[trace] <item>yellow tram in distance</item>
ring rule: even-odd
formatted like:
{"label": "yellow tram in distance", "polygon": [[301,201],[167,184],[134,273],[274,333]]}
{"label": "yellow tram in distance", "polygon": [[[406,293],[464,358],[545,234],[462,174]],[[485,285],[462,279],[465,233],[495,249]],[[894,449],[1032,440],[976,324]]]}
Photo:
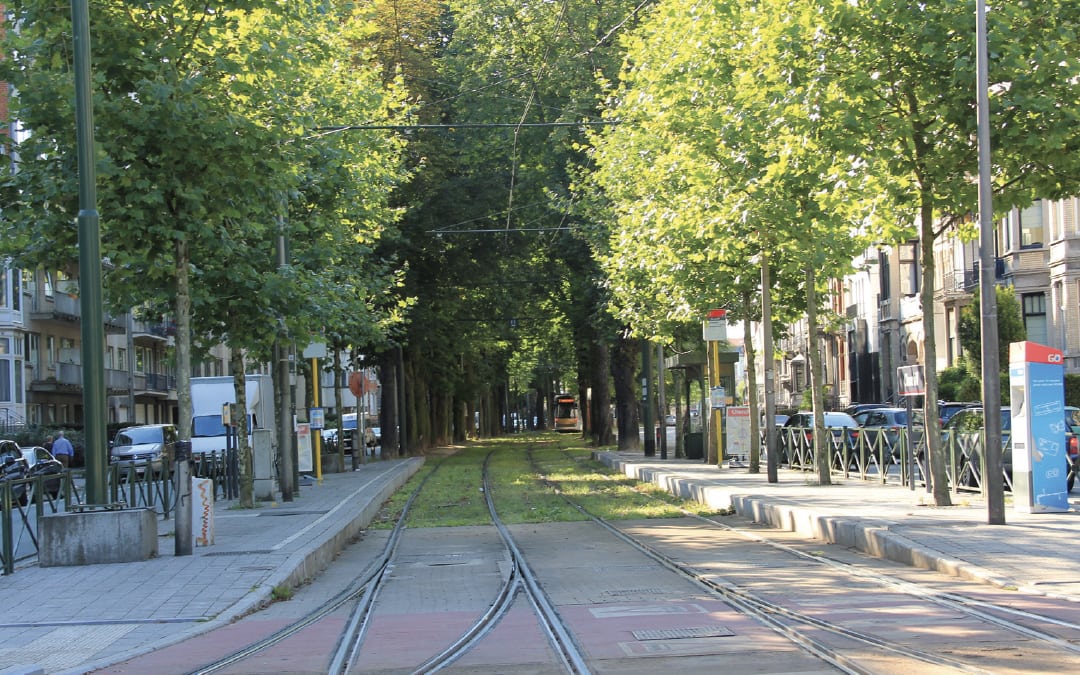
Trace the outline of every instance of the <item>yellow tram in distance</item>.
{"label": "yellow tram in distance", "polygon": [[559,432],[582,432],[582,422],[577,398],[571,394],[559,394],[554,397],[553,404],[553,411],[554,429]]}

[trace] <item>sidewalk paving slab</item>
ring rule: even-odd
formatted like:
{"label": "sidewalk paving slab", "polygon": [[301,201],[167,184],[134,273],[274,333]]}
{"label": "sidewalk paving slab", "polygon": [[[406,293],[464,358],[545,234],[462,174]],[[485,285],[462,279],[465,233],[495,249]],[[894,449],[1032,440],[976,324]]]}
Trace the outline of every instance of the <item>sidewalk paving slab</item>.
{"label": "sidewalk paving slab", "polygon": [[834,477],[832,485],[819,486],[813,473],[780,469],[777,483],[768,484],[764,465],[758,474],[750,474],[747,467],[714,466],[695,460],[646,458],[639,452],[594,452],[596,459],[632,478],[653,483],[669,492],[780,529],[854,549],[873,556],[994,585],[1080,602],[1080,490],[1070,498],[1070,511],[1061,513],[1025,513],[1006,506],[1006,525],[989,525],[986,501],[977,493],[951,493],[953,506],[938,507],[925,489],[888,485],[851,478]]}
{"label": "sidewalk paving slab", "polygon": [[13,675],[36,673],[84,674],[181,641],[229,623],[270,601],[276,587],[296,587],[320,573],[377,515],[382,504],[424,464],[422,458],[367,462],[353,472],[325,474],[321,483],[302,486],[292,502],[259,503],[255,509],[237,509],[237,500],[217,501],[214,507],[214,544],[194,547],[191,556],[174,556],[174,520],[158,520],[159,556],[150,560],[127,563],[42,568],[32,564],[0,578],[0,605],[8,610],[0,624],[0,674]]}

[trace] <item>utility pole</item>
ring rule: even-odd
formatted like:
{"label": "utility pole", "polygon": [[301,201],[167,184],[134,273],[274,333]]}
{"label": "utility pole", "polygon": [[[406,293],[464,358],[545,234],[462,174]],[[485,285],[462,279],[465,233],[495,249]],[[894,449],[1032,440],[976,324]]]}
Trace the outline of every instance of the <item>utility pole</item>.
{"label": "utility pole", "polygon": [[96,183],[90,62],[90,34],[88,0],[72,0],[73,41],[76,105],[77,156],[79,188],[78,236],[79,246],[79,273],[85,457],[86,461],[86,499],[88,503],[100,505],[108,503],[106,472],[107,465],[106,394],[104,367],[104,337],[99,215],[96,206]]}
{"label": "utility pole", "polygon": [[771,302],[771,282],[768,255],[763,251],[761,257],[762,318],[763,325],[765,418],[767,463],[767,483],[778,483],[778,451],[776,439],[777,434],[775,413],[774,350],[772,335]]}
{"label": "utility pole", "polygon": [[658,387],[657,391],[658,401],[658,426],[660,430],[660,436],[658,440],[660,447],[660,458],[665,461],[668,457],[668,450],[666,424],[667,409],[664,372],[664,350],[662,344],[657,344],[657,381]]}
{"label": "utility pole", "polygon": [[[291,401],[289,347],[285,334],[285,327],[282,321],[277,343],[274,348],[280,406],[278,427],[279,483],[283,502],[292,502],[295,487],[292,442],[292,405]],[[283,274],[287,265],[284,216],[285,200],[282,198],[282,214],[278,215],[279,233],[277,243],[277,252],[279,269]]]}
{"label": "utility pole", "polygon": [[[981,347],[983,390],[984,448],[986,457],[985,480],[988,515],[988,524],[1005,524],[1004,499],[1004,483],[1002,461],[1002,431],[999,366],[997,307],[996,298],[989,117],[988,88],[988,67],[985,0],[977,0],[976,6],[977,124],[979,181],[978,186],[978,205],[980,229],[980,294],[982,342]],[[930,369],[934,364],[925,365]]]}
{"label": "utility pole", "polygon": [[651,348],[648,340],[642,340],[642,373],[641,378],[642,390],[641,394],[642,398],[643,421],[644,427],[644,456],[649,457],[655,456],[656,446],[653,428],[652,406],[650,404],[651,398],[649,388],[649,384],[651,377],[651,361],[650,356]]}

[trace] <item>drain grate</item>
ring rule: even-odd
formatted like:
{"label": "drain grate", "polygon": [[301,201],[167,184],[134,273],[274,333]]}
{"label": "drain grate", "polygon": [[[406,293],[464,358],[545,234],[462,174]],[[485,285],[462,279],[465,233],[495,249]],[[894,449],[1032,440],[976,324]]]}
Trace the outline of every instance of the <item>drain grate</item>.
{"label": "drain grate", "polygon": [[642,641],[693,638],[726,637],[734,636],[733,632],[724,626],[706,626],[704,627],[697,627],[661,630],[650,630],[632,631],[635,639]]}
{"label": "drain grate", "polygon": [[603,591],[604,595],[613,596],[631,596],[651,594],[654,595],[665,594],[668,592],[664,589],[654,588],[643,588],[641,589],[621,589],[609,590]]}
{"label": "drain grate", "polygon": [[255,514],[259,517],[265,517],[270,516],[274,517],[281,516],[316,515],[324,515],[329,512],[316,510],[312,511],[292,510],[288,510],[286,511],[266,511]]}
{"label": "drain grate", "polygon": [[275,553],[271,550],[242,550],[240,551],[214,551],[203,553],[206,556],[234,556],[247,555],[268,554]]}

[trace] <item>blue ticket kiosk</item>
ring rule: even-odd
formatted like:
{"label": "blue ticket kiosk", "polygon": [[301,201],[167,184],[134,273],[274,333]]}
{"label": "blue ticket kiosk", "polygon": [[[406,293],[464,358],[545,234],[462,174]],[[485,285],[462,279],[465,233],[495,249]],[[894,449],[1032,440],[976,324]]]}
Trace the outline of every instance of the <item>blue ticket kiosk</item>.
{"label": "blue ticket kiosk", "polygon": [[1012,419],[1012,479],[1015,510],[1025,512],[1063,512],[1069,510],[1067,486],[1067,457],[1064,416],[1064,369],[1062,352],[1042,344],[1027,341],[1010,344],[1009,378]]}

